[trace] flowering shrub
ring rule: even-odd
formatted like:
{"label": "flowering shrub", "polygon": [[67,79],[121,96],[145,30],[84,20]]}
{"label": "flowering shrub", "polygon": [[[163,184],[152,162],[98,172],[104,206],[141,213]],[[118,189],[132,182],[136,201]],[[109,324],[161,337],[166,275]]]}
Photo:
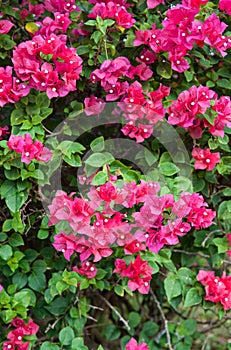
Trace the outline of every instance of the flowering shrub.
{"label": "flowering shrub", "polygon": [[5,350],[60,350],[93,350],[227,349],[230,322],[231,296],[231,202],[230,198],[231,152],[229,136],[231,132],[230,67],[231,53],[231,0],[175,0],[115,0],[97,1],[54,0],[36,1],[24,0],[0,4],[0,196],[1,200],[0,219],[0,347]]}

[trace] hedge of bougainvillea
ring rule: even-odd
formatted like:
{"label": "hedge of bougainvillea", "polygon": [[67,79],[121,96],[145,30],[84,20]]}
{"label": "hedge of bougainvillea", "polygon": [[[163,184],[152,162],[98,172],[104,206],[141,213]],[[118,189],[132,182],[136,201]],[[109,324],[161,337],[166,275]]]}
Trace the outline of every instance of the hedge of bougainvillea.
{"label": "hedge of bougainvillea", "polygon": [[0,1],[0,200],[0,347],[4,350],[152,350],[229,349],[231,317],[231,144],[229,138],[231,131],[231,0],[175,0],[80,0],[31,0],[15,1]]}

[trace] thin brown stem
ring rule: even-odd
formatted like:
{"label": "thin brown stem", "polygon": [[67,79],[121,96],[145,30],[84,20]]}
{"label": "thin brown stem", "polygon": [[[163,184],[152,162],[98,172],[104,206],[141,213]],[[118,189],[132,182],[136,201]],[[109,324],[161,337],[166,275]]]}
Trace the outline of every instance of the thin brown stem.
{"label": "thin brown stem", "polygon": [[168,327],[168,320],[166,318],[162,308],[159,301],[156,296],[152,289],[150,289],[150,293],[152,296],[154,300],[155,304],[156,304],[159,311],[162,319],[164,323],[164,327],[166,332],[167,342],[167,343],[169,350],[173,350],[172,344],[171,343],[171,339]]}
{"label": "thin brown stem", "polygon": [[98,293],[97,294],[105,303],[119,318],[120,321],[124,324],[128,331],[130,330],[130,327],[128,323],[123,317],[107,299]]}

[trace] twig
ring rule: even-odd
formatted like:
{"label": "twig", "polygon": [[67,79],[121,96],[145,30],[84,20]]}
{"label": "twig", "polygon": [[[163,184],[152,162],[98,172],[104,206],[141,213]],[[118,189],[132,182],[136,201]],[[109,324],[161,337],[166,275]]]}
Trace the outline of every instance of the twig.
{"label": "twig", "polygon": [[202,247],[205,247],[205,244],[207,241],[211,236],[212,235],[219,232],[222,232],[222,230],[218,229],[217,230],[211,231],[206,237],[202,243]]}
{"label": "twig", "polygon": [[46,135],[47,138],[57,136],[63,133],[63,128],[59,131],[58,132],[54,132],[49,130],[42,124],[43,129],[47,132],[48,132],[49,135]]}
{"label": "twig", "polygon": [[[193,256],[197,256],[208,259],[208,258],[212,258],[209,255],[201,253],[195,252],[190,252],[179,249],[173,249],[172,252],[184,253],[184,254]],[[223,262],[227,264],[231,265],[231,261],[224,259]]]}
{"label": "twig", "polygon": [[80,303],[93,309],[97,310],[104,311],[104,309],[100,307],[85,303],[78,298],[78,297],[77,295],[74,303],[75,306],[76,303]]}
{"label": "twig", "polygon": [[96,319],[91,316],[87,315],[86,314],[86,318],[94,321],[94,322],[98,322]]}
{"label": "twig", "polygon": [[46,334],[50,329],[54,329],[56,325],[63,317],[63,314],[61,317],[57,318],[53,324],[51,324],[49,323],[44,333]]}
{"label": "twig", "polygon": [[229,315],[226,315],[219,323],[219,321],[209,325],[210,326],[201,330],[202,333],[205,333],[213,329],[215,329],[223,325],[228,321],[230,321],[230,319]]}
{"label": "twig", "polygon": [[161,307],[160,303],[152,289],[150,289],[150,293],[152,296],[154,300],[154,302],[155,302],[160,313],[163,321],[164,322],[164,326],[166,333],[167,338],[167,342],[169,350],[173,350],[172,344],[171,343],[171,339],[168,327],[168,320],[167,320],[163,311]]}
{"label": "twig", "polygon": [[198,256],[204,258],[210,258],[210,256],[206,254],[195,252],[190,252],[179,249],[173,249],[172,251],[174,252],[183,253],[187,255]]}
{"label": "twig", "polygon": [[213,335],[209,334],[205,339],[204,344],[203,342],[202,350],[205,350],[206,348],[206,346],[210,337]]}
{"label": "twig", "polygon": [[98,293],[97,294],[114,313],[118,316],[120,321],[124,324],[128,331],[130,330],[130,327],[128,323],[122,316],[115,308],[108,300]]}

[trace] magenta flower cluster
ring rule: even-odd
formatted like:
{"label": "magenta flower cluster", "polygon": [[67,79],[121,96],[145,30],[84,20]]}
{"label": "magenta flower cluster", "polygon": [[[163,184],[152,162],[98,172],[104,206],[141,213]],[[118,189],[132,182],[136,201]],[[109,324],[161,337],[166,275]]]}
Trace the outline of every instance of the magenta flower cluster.
{"label": "magenta flower cluster", "polygon": [[51,35],[44,37],[40,35],[35,35],[32,40],[20,43],[13,52],[13,56],[12,60],[16,74],[22,81],[27,82],[27,84],[37,90],[46,92],[48,97],[51,98],[61,96],[66,96],[71,91],[76,91],[76,83],[82,70],[82,60],[76,53],[76,49],[67,47],[66,43],[67,37],[64,35],[59,35],[51,34]]}
{"label": "magenta flower cluster", "polygon": [[231,309],[231,276],[226,276],[226,274],[224,271],[221,277],[217,276],[215,276],[214,271],[212,271],[200,270],[198,274],[197,279],[201,284],[205,286],[206,295],[205,300],[207,300],[216,303],[221,303],[223,306],[225,311]]}
{"label": "magenta flower cluster", "polygon": [[[229,96],[223,96],[219,98],[217,94],[212,90],[207,87],[201,86],[198,87],[194,86],[180,93],[177,99],[168,109],[168,122],[173,125],[176,125],[190,131],[190,135],[194,138],[201,138],[203,131],[207,128],[212,135],[224,137],[224,130],[225,126],[231,127],[231,102]],[[214,115],[214,122],[212,125],[204,115],[210,106]]]}
{"label": "magenta flower cluster", "polygon": [[209,2],[207,1],[195,1],[193,5],[192,2],[187,0],[188,1],[182,1],[182,4],[174,6],[166,12],[166,17],[162,22],[163,29],[157,29],[154,23],[151,30],[140,30],[136,31],[136,38],[133,45],[137,46],[144,45],[148,47],[155,53],[168,52],[168,57],[171,63],[172,69],[180,73],[186,71],[190,66],[189,62],[186,60],[185,56],[190,56],[190,50],[192,50],[194,45],[202,47],[206,44],[210,46],[211,50],[214,49],[224,57],[227,53],[226,51],[231,47],[231,38],[223,34],[223,33],[227,26],[225,23],[221,22],[219,18],[214,14],[210,15],[204,22],[195,19],[195,16],[200,12],[200,5]]}
{"label": "magenta flower cluster", "polygon": [[15,327],[17,329],[12,330],[8,333],[7,338],[10,341],[6,341],[3,345],[3,350],[12,350],[16,349],[25,350],[29,350],[30,348],[30,342],[28,341],[23,341],[25,336],[29,336],[33,335],[37,333],[39,329],[39,327],[31,318],[27,324],[26,325],[25,321],[19,318],[14,318],[11,323],[11,326]]}
{"label": "magenta flower cluster", "polygon": [[44,147],[42,143],[38,140],[37,139],[34,143],[33,141],[30,134],[28,133],[23,136],[24,137],[20,136],[11,135],[7,143],[8,146],[10,150],[14,150],[17,153],[22,153],[21,162],[28,164],[32,161],[31,160],[35,159],[40,162],[48,162],[52,157],[52,153],[48,148]]}
{"label": "magenta flower cluster", "polygon": [[[115,183],[116,179],[98,187],[92,186],[87,194],[88,199],[73,197],[73,193],[69,196],[63,191],[58,191],[49,208],[50,214],[50,224],[56,224],[64,220],[68,222],[73,233],[69,234],[62,232],[55,235],[53,245],[55,249],[62,252],[68,261],[74,253],[79,253],[80,261],[85,263],[88,259],[93,257],[93,262],[97,262],[113,253],[113,246],[119,246],[123,247],[125,255],[135,254],[147,249],[156,253],[165,245],[174,245],[179,243],[179,237],[183,236],[193,228],[200,229],[209,227],[213,222],[216,213],[208,208],[202,196],[196,193],[182,193],[179,199],[175,201],[172,194],[158,195],[160,187],[158,183],[141,181],[139,185],[134,182],[125,183],[123,188],[118,188]],[[138,274],[137,278],[144,273],[133,267],[140,264],[146,269],[145,263],[138,259],[126,269],[123,262],[123,276],[135,278],[135,269]],[[86,264],[78,271],[90,278],[96,273],[93,265]],[[124,208],[123,214],[115,209],[118,204]],[[133,291],[137,282],[132,281],[129,285]],[[149,282],[150,273],[146,278],[143,282]],[[145,288],[139,285],[139,290],[144,292]]]}

